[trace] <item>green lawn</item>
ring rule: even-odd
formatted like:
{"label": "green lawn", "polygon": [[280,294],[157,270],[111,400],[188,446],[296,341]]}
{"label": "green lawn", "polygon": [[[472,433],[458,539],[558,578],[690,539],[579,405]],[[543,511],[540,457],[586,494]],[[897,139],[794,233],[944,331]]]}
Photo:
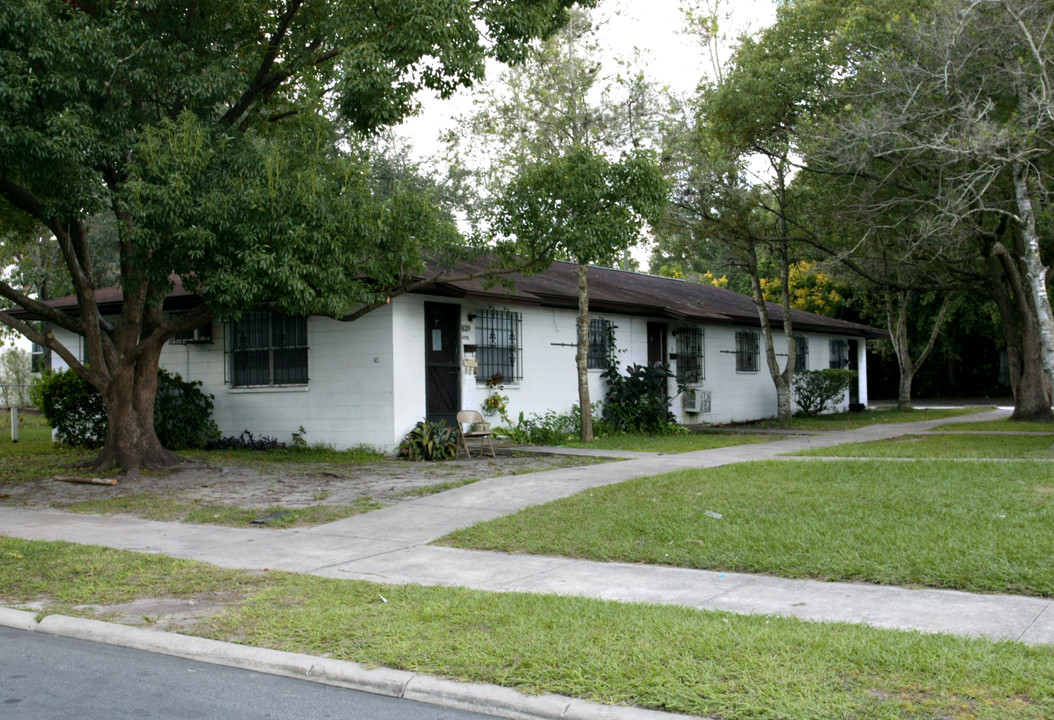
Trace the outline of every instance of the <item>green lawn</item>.
{"label": "green lawn", "polygon": [[966,432],[971,431],[1021,433],[1054,433],[1054,424],[1035,422],[1013,422],[1005,418],[999,420],[952,423],[935,427],[932,431]]}
{"label": "green lawn", "polygon": [[568,440],[562,443],[562,447],[665,453],[679,453],[748,444],[768,442],[780,438],[769,435],[755,435],[721,432],[704,432],[688,434],[659,436],[623,434],[602,436],[589,443]]}
{"label": "green lawn", "polygon": [[12,444],[10,432],[10,415],[6,413],[0,414],[0,495],[4,484],[11,484],[35,480],[69,470],[70,465],[90,459],[93,454],[87,451],[65,448],[54,444],[51,439],[51,430],[42,415],[23,412],[20,416],[20,441]]}
{"label": "green lawn", "polygon": [[527,693],[552,693],[730,720],[775,720],[782,718],[879,720],[953,718],[993,720],[1037,720],[1054,717],[1054,648],[755,616],[526,594],[495,594],[451,588],[385,585],[277,573],[236,572],[202,564],[93,547],[0,538],[0,602],[11,604],[50,599],[50,612],[91,615],[73,605],[122,603],[139,598],[228,598],[226,613],[181,631],[219,639],[516,688]]}
{"label": "green lawn", "polygon": [[0,453],[20,444],[34,444],[46,442],[51,443],[51,429],[41,414],[22,410],[19,414],[19,444],[13,444],[11,438],[11,422],[10,411],[0,411]]}
{"label": "green lawn", "polygon": [[1029,459],[1054,459],[1054,437],[1039,435],[908,435],[889,440],[853,443],[792,453],[801,456],[893,458],[1004,458]]}
{"label": "green lawn", "polygon": [[[50,428],[41,414],[23,412],[20,416],[20,441],[12,444],[10,434],[10,414],[0,414],[0,485],[34,480],[69,471],[71,465],[90,460],[97,451],[69,448],[52,442]],[[209,463],[233,462],[254,467],[265,467],[270,464],[315,463],[362,464],[387,459],[384,454],[371,447],[360,447],[339,451],[325,445],[312,445],[305,447],[291,447],[263,452],[248,450],[181,450],[180,455],[192,460]]]}
{"label": "green lawn", "polygon": [[1049,539],[1054,536],[1054,482],[1050,463],[1022,461],[959,463],[932,461],[895,462],[866,461],[769,461],[740,464],[707,470],[686,470],[597,489],[452,533],[444,542],[458,547],[721,570],[766,573],[785,576],[1049,596],[1054,596],[1054,558]]}
{"label": "green lawn", "polygon": [[777,429],[811,431],[829,431],[850,430],[878,423],[900,423],[936,420],[989,411],[992,407],[973,407],[969,408],[923,409],[897,410],[893,408],[882,408],[870,409],[860,412],[830,414],[811,418],[797,417],[784,421],[772,419],[747,424],[747,426],[765,429]]}

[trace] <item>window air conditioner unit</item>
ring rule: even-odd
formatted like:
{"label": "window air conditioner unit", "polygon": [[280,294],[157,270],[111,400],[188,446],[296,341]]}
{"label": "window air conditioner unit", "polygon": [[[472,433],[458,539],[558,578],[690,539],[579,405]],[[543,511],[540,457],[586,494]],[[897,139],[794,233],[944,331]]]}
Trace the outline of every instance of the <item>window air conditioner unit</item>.
{"label": "window air conditioner unit", "polygon": [[213,342],[212,329],[212,324],[210,323],[202,327],[197,328],[193,330],[177,334],[170,342],[175,345],[210,344]]}
{"label": "window air conditioner unit", "polygon": [[683,410],[688,413],[709,413],[711,410],[711,392],[703,389],[702,385],[698,384],[690,384],[685,386],[682,396]]}

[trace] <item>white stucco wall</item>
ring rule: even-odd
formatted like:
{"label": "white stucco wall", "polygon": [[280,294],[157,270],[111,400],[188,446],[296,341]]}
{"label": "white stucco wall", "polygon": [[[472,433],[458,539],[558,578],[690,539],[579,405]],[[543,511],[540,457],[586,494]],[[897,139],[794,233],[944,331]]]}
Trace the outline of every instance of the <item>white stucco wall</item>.
{"label": "white stucco wall", "polygon": [[[198,381],[215,397],[215,420],[225,435],[237,435],[247,429],[257,436],[268,435],[288,444],[302,425],[309,443],[328,443],[340,449],[364,443],[390,451],[425,413],[424,302],[446,302],[460,306],[460,347],[476,344],[475,323],[468,318],[491,306],[475,301],[407,295],[349,324],[317,317],[308,318],[308,386],[279,388],[231,388],[227,383],[224,324],[215,323],[211,345],[167,345],[161,356],[162,365],[189,380]],[[681,423],[723,423],[775,416],[775,390],[766,365],[763,343],[758,328],[705,324],[703,346],[705,377],[701,384],[712,396],[711,413],[686,413],[671,378],[672,410]],[[514,423],[521,412],[527,415],[567,411],[578,402],[574,344],[576,340],[575,310],[511,305],[492,306],[520,313],[522,324],[522,380],[506,383],[503,393],[509,397],[509,416]],[[608,313],[593,314],[614,324],[620,366],[647,363],[647,318]],[[760,352],[757,372],[736,372],[736,330],[758,331]],[[490,391],[463,361],[470,356],[461,351],[461,409],[478,409]],[[809,370],[829,367],[830,340],[844,337],[806,332],[809,342]],[[867,403],[865,341],[857,338],[861,403]],[[603,400],[605,389],[599,370],[590,370],[591,400]],[[668,352],[677,353],[675,330],[685,323],[666,321]],[[77,339],[58,331],[58,339],[79,350]],[[785,362],[786,344],[778,334],[775,350]]]}

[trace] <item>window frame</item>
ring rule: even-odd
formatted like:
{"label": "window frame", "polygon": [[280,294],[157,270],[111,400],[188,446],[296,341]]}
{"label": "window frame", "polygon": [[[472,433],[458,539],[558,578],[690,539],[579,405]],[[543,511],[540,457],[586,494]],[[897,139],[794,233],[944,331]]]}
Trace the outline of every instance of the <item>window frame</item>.
{"label": "window frame", "polygon": [[[506,309],[487,308],[475,312],[475,327],[477,370],[477,383],[483,385],[496,375],[501,374],[501,384],[516,384],[523,379],[522,315],[518,312]],[[490,353],[494,354],[497,360],[487,358]],[[505,341],[499,344],[498,339]]]}
{"label": "window frame", "polygon": [[809,369],[809,338],[801,334],[795,334],[796,352],[796,359],[795,372],[807,372]]}
{"label": "window frame", "polygon": [[752,330],[736,330],[735,335],[735,343],[736,373],[758,373],[760,369],[760,335],[758,331]]}
{"label": "window frame", "polygon": [[705,329],[694,325],[680,326],[676,331],[677,355],[677,369],[676,374],[677,382],[682,385],[702,383],[706,378],[705,366]]}
{"label": "window frame", "polygon": [[831,339],[829,342],[829,368],[834,369],[848,369],[849,365],[849,343],[847,339]]}
{"label": "window frame", "polygon": [[44,361],[46,353],[46,348],[40,345],[35,342],[31,342],[30,357],[30,370],[31,374],[40,374],[45,370],[44,365]]}
{"label": "window frame", "polygon": [[[225,333],[228,375],[227,384],[233,389],[255,389],[305,387],[309,385],[309,349],[307,316],[290,316],[264,311],[252,311],[243,314],[242,319],[229,321]],[[248,347],[239,347],[239,333],[250,333],[251,339],[246,340]],[[254,358],[257,367],[238,363],[240,359],[250,360]],[[266,358],[266,369],[260,360]],[[292,343],[285,340],[292,335]]]}
{"label": "window frame", "polygon": [[592,370],[606,370],[608,366],[609,356],[612,349],[608,341],[614,339],[613,332],[616,327],[612,321],[602,317],[592,317],[590,321],[588,336],[589,342],[587,353],[587,369]]}

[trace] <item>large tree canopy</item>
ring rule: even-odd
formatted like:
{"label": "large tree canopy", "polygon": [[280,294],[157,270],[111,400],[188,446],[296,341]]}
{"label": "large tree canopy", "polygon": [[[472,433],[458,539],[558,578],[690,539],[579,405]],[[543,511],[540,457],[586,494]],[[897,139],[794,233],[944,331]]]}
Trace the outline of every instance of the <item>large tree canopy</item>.
{"label": "large tree canopy", "polygon": [[[11,282],[0,282],[1,296],[48,322],[84,337],[85,364],[53,337],[2,311],[0,321],[50,348],[99,389],[105,399],[111,428],[99,465],[163,465],[175,459],[159,446],[151,424],[160,346],[177,333],[266,301],[286,312],[344,315],[359,305],[377,301],[422,270],[425,253],[448,247],[456,236],[451,224],[417,188],[376,190],[358,136],[397,122],[413,111],[415,93],[424,88],[445,95],[480,78],[489,55],[503,61],[522,59],[532,39],[550,35],[563,23],[574,0],[402,0],[379,3],[350,0],[29,0],[0,4],[0,222],[33,220],[53,234],[79,303],[76,315],[54,311]],[[118,323],[102,321],[95,303],[95,249],[88,241],[87,220],[109,215],[125,303]],[[203,303],[178,319],[164,317],[160,305],[175,275],[202,297]]]}

